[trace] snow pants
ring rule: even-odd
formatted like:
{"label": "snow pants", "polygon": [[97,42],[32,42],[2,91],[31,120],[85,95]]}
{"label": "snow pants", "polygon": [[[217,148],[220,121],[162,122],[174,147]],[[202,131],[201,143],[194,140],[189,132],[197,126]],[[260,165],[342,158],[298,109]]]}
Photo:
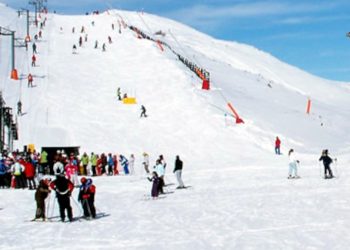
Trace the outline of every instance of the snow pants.
{"label": "snow pants", "polygon": [[60,216],[62,221],[66,220],[65,219],[65,210],[67,210],[67,214],[70,221],[72,221],[73,218],[72,209],[70,205],[70,196],[68,194],[64,195],[57,194],[57,198],[59,206],[60,212]]}
{"label": "snow pants", "polygon": [[175,173],[178,183],[178,187],[184,187],[184,184],[182,180],[182,170],[176,170]]}
{"label": "snow pants", "polygon": [[328,171],[328,176],[331,177],[333,177],[333,175],[332,171],[330,167],[330,165],[324,165],[324,173],[325,177],[327,177],[327,173]]}
{"label": "snow pants", "polygon": [[91,198],[87,199],[83,199],[81,200],[82,206],[84,212],[84,216],[86,217],[90,217],[95,218],[96,216],[96,210],[94,204],[94,200]]}
{"label": "snow pants", "polygon": [[297,176],[297,164],[295,162],[291,162],[290,164],[289,162],[289,176],[295,176],[293,177]]}

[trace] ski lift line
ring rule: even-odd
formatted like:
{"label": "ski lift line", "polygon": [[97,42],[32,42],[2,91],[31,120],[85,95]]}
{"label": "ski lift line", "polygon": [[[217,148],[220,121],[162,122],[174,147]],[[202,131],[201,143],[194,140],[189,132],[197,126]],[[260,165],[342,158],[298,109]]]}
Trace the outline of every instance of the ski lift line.
{"label": "ski lift line", "polygon": [[[185,51],[183,48],[183,47],[178,41],[174,35],[169,28],[168,31],[171,36],[179,47],[180,49],[185,55],[188,59],[191,58]],[[193,61],[201,68],[202,68],[201,66],[195,58],[196,57],[193,57]]]}

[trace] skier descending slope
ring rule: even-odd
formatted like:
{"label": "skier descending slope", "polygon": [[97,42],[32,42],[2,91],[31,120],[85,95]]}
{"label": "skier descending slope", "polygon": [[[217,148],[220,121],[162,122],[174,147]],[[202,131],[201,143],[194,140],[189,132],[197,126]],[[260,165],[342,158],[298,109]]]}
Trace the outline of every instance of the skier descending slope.
{"label": "skier descending slope", "polygon": [[296,160],[294,150],[292,149],[290,149],[288,154],[289,158],[289,174],[288,178],[290,179],[291,178],[300,178],[297,174],[297,165],[299,162],[300,161]]}
{"label": "skier descending slope", "polygon": [[[334,177],[332,171],[330,167],[330,164],[334,161],[328,155],[328,149],[322,151],[322,153],[321,158],[320,156],[319,161],[323,161],[324,169],[324,177],[325,179],[329,179]],[[328,171],[328,175],[327,173]]]}
{"label": "skier descending slope", "polygon": [[176,156],[175,165],[174,171],[173,171],[176,176],[178,182],[178,186],[177,189],[185,188],[185,186],[182,180],[182,176],[183,162],[181,161],[179,156]]}

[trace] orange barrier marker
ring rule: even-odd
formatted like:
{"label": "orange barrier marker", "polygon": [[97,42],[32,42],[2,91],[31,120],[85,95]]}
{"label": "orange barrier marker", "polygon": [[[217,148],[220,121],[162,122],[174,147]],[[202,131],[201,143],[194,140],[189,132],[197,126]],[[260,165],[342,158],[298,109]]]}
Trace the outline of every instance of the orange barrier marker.
{"label": "orange barrier marker", "polygon": [[227,103],[227,104],[229,108],[233,113],[235,118],[236,118],[236,124],[243,123],[245,122],[240,118],[238,114],[231,104],[232,103]]}
{"label": "orange barrier marker", "polygon": [[11,79],[15,80],[19,80],[18,75],[18,73],[16,69],[13,69],[11,72]]}
{"label": "orange barrier marker", "polygon": [[209,80],[205,79],[204,79],[202,83],[202,89],[205,90],[210,90],[210,84]]}
{"label": "orange barrier marker", "polygon": [[311,101],[309,98],[307,102],[307,106],[306,113],[309,114],[310,114],[311,106]]}

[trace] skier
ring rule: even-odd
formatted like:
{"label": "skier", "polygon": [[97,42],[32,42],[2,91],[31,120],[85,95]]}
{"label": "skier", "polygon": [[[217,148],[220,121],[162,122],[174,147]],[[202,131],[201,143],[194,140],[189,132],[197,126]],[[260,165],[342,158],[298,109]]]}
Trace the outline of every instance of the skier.
{"label": "skier", "polygon": [[113,155],[113,160],[114,164],[113,169],[113,174],[115,175],[119,175],[118,166],[118,160],[116,155]]}
{"label": "skier", "polygon": [[27,78],[28,80],[28,87],[33,87],[33,77],[31,73],[29,73]]}
{"label": "skier", "polygon": [[294,151],[293,149],[290,149],[288,153],[289,159],[289,174],[288,178],[290,179],[291,178],[300,178],[297,174],[297,165],[299,162],[299,160],[296,160],[295,156]]}
{"label": "skier", "polygon": [[179,185],[178,185],[177,189],[185,188],[185,186],[182,180],[182,176],[181,178],[183,166],[183,162],[181,161],[179,156],[176,156],[175,165],[175,167],[173,173],[175,173],[177,180]]}
{"label": "skier", "polygon": [[141,119],[141,117],[145,117],[146,118],[147,117],[146,113],[146,109],[142,104],[141,106],[141,112],[142,110],[140,117]]}
{"label": "skier", "polygon": [[22,115],[22,103],[20,99],[17,103],[17,115],[20,116]]}
{"label": "skier", "polygon": [[81,33],[85,33],[85,27],[83,25],[81,28]]}
{"label": "skier", "polygon": [[81,161],[83,168],[83,172],[80,174],[84,175],[87,175],[87,168],[89,161],[89,157],[85,151],[84,154],[82,156],[80,161]]}
{"label": "skier", "polygon": [[78,169],[77,165],[74,164],[73,160],[70,160],[68,164],[65,166],[65,170],[67,179],[68,179],[75,185],[73,186],[77,186],[79,185],[78,176],[77,178]]}
{"label": "skier", "polygon": [[118,100],[121,101],[122,100],[121,95],[121,91],[120,87],[118,87],[117,92]]}
{"label": "skier", "polygon": [[88,34],[85,34],[84,41],[87,42],[88,40]]}
{"label": "skier", "polygon": [[142,164],[144,165],[144,168],[146,172],[146,174],[149,174],[150,173],[149,168],[149,156],[145,151],[143,154],[144,159]]}
{"label": "skier", "polygon": [[98,47],[98,41],[96,39],[94,48],[97,49]]}
{"label": "skier", "polygon": [[84,217],[89,218],[95,218],[96,216],[96,210],[94,205],[94,201],[96,189],[95,185],[92,184],[92,179],[87,179],[83,176],[81,179],[81,184],[79,193],[78,197],[78,201],[81,202],[82,207],[84,212]]}
{"label": "skier", "polygon": [[279,155],[282,154],[280,152],[280,148],[281,142],[278,136],[277,135],[275,142],[275,153]]}
{"label": "skier", "polygon": [[108,156],[107,165],[108,163],[108,175],[113,175],[114,163],[114,161],[111,153],[109,153]]}
{"label": "skier", "polygon": [[122,155],[120,155],[119,158],[119,160],[121,164],[123,167],[125,175],[128,175],[129,174],[129,170],[128,167],[129,163],[126,157]]}
{"label": "skier", "polygon": [[48,158],[48,153],[44,150],[42,150],[41,153],[40,158],[40,162],[39,160],[40,164],[39,173],[44,174],[49,174],[50,170],[48,166],[48,161],[47,156]]}
{"label": "skier", "polygon": [[90,157],[90,161],[92,170],[92,175],[95,176],[96,176],[96,171],[97,159],[97,155],[96,155],[92,152]]}
{"label": "skier", "polygon": [[102,46],[102,51],[105,52],[106,50],[106,44],[104,42]]}
{"label": "skier", "polygon": [[130,174],[133,175],[135,174],[134,165],[135,161],[135,157],[134,154],[131,154],[129,160],[129,166]]}
{"label": "skier", "polygon": [[77,47],[74,43],[73,46],[72,54],[76,54],[77,52]]}
{"label": "skier", "polygon": [[5,188],[6,186],[6,180],[7,168],[5,164],[5,160],[3,159],[1,159],[0,162],[0,188]]}
{"label": "skier", "polygon": [[38,34],[40,39],[41,37],[42,39],[42,31],[40,30]]}
{"label": "skier", "polygon": [[163,189],[164,185],[164,178],[165,170],[164,166],[159,159],[156,162],[156,166],[154,167],[155,171],[157,174],[159,178],[159,183],[158,187],[159,193],[163,194],[164,193]]}
{"label": "skier", "polygon": [[23,177],[24,171],[25,170],[24,166],[19,163],[19,160],[15,160],[15,163],[12,165],[11,170],[12,173],[15,179],[16,186],[14,187],[17,188],[25,188],[25,185]]}
{"label": "skier", "polygon": [[151,191],[151,195],[153,199],[157,199],[159,194],[159,188],[160,180],[156,171],[155,171],[153,172],[152,173],[152,178],[148,177],[148,180],[152,182],[153,182]]}
{"label": "skier", "polygon": [[49,180],[45,179],[40,180],[40,181],[35,193],[35,198],[37,206],[36,211],[35,218],[34,220],[41,218],[44,222],[46,218],[45,203],[45,199],[49,196],[47,195],[51,192],[49,188]]}
{"label": "skier", "polygon": [[81,35],[79,38],[79,47],[82,47],[83,39]]}
{"label": "skier", "polygon": [[108,41],[110,45],[112,43],[112,39],[109,35],[108,37]]}
{"label": "skier", "polygon": [[35,54],[33,54],[32,59],[32,64],[31,65],[32,67],[36,67],[36,58]]}
{"label": "skier", "polygon": [[[334,177],[332,171],[330,167],[330,164],[334,161],[328,155],[328,149],[322,151],[322,153],[321,158],[320,156],[319,161],[323,161],[324,169],[324,177],[325,179],[329,179]],[[328,171],[328,175],[327,173]]]}
{"label": "skier", "polygon": [[32,44],[32,46],[33,54],[37,54],[37,46],[35,42]]}
{"label": "skier", "polygon": [[24,169],[24,174],[25,174],[28,185],[26,186],[28,186],[30,190],[35,189],[36,189],[36,184],[34,179],[35,175],[35,168],[32,162],[31,161],[30,157],[28,156],[26,160],[27,161],[23,161]]}
{"label": "skier", "polygon": [[70,197],[72,192],[74,188],[74,186],[72,182],[64,177],[65,176],[61,174],[56,176],[56,180],[50,183],[50,187],[51,189],[56,191],[56,197],[58,201],[60,212],[61,221],[64,222],[65,218],[65,210],[67,210],[67,214],[69,219],[69,221],[73,222],[73,217],[72,208],[70,205]]}

